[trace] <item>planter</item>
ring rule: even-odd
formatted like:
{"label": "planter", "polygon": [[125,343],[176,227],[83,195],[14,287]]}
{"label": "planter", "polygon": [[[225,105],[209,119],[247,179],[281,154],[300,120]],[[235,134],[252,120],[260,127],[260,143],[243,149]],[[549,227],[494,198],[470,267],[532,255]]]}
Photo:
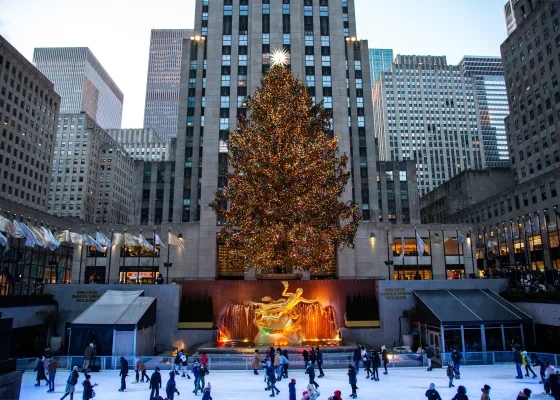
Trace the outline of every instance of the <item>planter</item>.
{"label": "planter", "polygon": [[50,339],[50,349],[51,349],[53,353],[55,353],[59,352],[62,346],[62,337],[60,336],[52,336]]}
{"label": "planter", "polygon": [[178,328],[179,330],[198,329],[213,329],[214,323],[212,322],[179,322],[178,324]]}
{"label": "planter", "polygon": [[376,328],[380,327],[380,321],[378,320],[364,320],[360,321],[345,321],[345,324],[347,328]]}

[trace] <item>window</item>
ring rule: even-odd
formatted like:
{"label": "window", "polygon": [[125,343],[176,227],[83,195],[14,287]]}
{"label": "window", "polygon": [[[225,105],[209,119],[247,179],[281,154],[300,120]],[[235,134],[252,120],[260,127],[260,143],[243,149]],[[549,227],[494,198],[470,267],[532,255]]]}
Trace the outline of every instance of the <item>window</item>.
{"label": "window", "polygon": [[543,201],[545,201],[547,199],[547,195],[546,188],[543,184],[541,187],[540,185],[541,199]]}
{"label": "window", "polygon": [[523,200],[523,204],[524,206],[528,206],[529,204],[528,194],[529,193],[525,192],[522,194]]}
{"label": "window", "polygon": [[550,185],[551,197],[557,197],[557,193],[555,185],[555,181],[552,181],[551,183],[550,181]]}
{"label": "window", "polygon": [[535,204],[538,202],[537,196],[536,189],[532,189],[531,192],[532,203]]}

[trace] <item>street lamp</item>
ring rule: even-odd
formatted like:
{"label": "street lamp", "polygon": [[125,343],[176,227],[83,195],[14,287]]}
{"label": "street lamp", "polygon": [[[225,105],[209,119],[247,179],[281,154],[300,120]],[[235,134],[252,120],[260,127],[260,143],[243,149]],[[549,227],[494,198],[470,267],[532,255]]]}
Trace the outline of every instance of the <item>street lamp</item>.
{"label": "street lamp", "polygon": [[168,261],[169,262],[164,263],[164,267],[166,268],[167,272],[166,280],[166,284],[170,283],[169,282],[168,280],[169,278],[169,269],[172,267],[173,263],[172,263]]}

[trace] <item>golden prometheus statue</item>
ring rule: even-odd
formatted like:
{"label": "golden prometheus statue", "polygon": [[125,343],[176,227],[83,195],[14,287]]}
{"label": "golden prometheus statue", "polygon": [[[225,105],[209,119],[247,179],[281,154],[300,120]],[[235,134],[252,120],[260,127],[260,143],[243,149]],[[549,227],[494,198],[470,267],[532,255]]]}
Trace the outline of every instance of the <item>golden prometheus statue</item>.
{"label": "golden prometheus statue", "polygon": [[282,281],[284,288],[281,299],[275,300],[267,296],[262,299],[262,303],[252,302],[250,304],[256,307],[255,312],[254,323],[260,331],[255,339],[255,344],[272,344],[284,341],[291,345],[301,344],[302,340],[301,336],[298,331],[301,329],[301,318],[296,306],[301,303],[307,303],[311,304],[319,302],[320,298],[313,300],[308,300],[302,297],[303,292],[303,288],[298,288],[295,293],[288,293],[289,283],[286,281]]}

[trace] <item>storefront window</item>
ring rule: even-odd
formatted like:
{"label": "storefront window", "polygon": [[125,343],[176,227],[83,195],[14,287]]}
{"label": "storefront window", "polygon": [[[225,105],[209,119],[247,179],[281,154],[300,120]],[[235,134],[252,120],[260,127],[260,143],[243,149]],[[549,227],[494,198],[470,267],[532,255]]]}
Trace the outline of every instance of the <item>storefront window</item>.
{"label": "storefront window", "polygon": [[[405,238],[405,249],[404,256],[417,256],[417,244],[416,239],[412,238]],[[402,249],[402,238],[394,238],[393,243],[393,256],[398,257],[401,255]],[[430,242],[428,238],[421,238],[425,245],[424,256],[430,256]]]}
{"label": "storefront window", "polygon": [[464,327],[464,332],[465,352],[482,352],[482,346],[481,331],[480,327],[472,328],[468,328]]}
{"label": "storefront window", "polygon": [[[403,272],[402,266],[394,265],[394,280],[414,280],[416,275],[416,267],[406,266]],[[432,280],[432,275],[431,270],[425,269],[420,268],[418,272],[422,280]]]}
{"label": "storefront window", "polygon": [[463,353],[462,344],[461,331],[460,327],[444,327],[444,333],[445,351],[449,354],[453,349],[457,349]]}
{"label": "storefront window", "polygon": [[485,326],[485,330],[486,344],[487,351],[504,351],[502,336],[502,331],[500,326]]}
{"label": "storefront window", "polygon": [[513,346],[513,345],[518,344],[522,346],[522,343],[521,330],[519,326],[515,327],[508,327],[504,326],[504,333],[506,348],[506,350],[511,350]]}
{"label": "storefront window", "polygon": [[445,252],[446,256],[452,256],[463,255],[463,246],[462,244],[458,244],[456,239],[449,238],[445,243]]}

